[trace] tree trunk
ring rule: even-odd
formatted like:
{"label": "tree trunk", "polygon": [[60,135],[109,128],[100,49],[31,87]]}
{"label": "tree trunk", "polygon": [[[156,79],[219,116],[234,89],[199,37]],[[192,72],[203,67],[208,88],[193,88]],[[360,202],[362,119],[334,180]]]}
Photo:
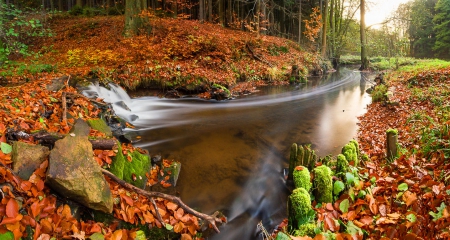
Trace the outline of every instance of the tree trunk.
{"label": "tree trunk", "polygon": [[327,49],[327,27],[328,5],[328,1],[326,0],[324,0],[323,4],[324,4],[323,12],[322,15],[323,17],[322,22],[323,24],[322,33],[321,55],[324,59],[326,57]]}
{"label": "tree trunk", "polygon": [[302,28],[302,4],[301,0],[299,1],[299,5],[298,22],[298,44],[301,44],[301,40]]}
{"label": "tree trunk", "polygon": [[76,5],[82,7],[83,7],[83,0],[76,0]]}
{"label": "tree trunk", "polygon": [[200,0],[199,3],[199,17],[198,15],[199,21],[203,23],[204,19],[204,8],[205,4],[204,1],[206,0]]}
{"label": "tree trunk", "polygon": [[260,16],[261,4],[261,0],[256,0],[256,31],[258,38],[260,34]]}
{"label": "tree trunk", "polygon": [[266,4],[264,0],[260,0],[260,26],[261,32],[264,36],[265,35],[267,31],[266,30],[268,26],[267,25],[268,22],[266,10]]}
{"label": "tree trunk", "polygon": [[225,20],[224,22],[225,17],[224,8],[224,0],[219,0],[219,23],[223,26],[225,26]]}
{"label": "tree trunk", "polygon": [[145,0],[126,0],[125,19],[125,30],[124,34],[126,37],[130,37],[139,33],[139,29],[143,27],[147,19],[144,17],[138,16],[140,15],[142,11],[147,9],[147,1]]}
{"label": "tree trunk", "polygon": [[336,31],[335,20],[335,0],[331,0],[330,5],[330,17],[331,43],[330,52],[330,56],[334,58],[335,53],[334,48],[335,50],[335,35]]}
{"label": "tree trunk", "polygon": [[369,64],[368,61],[366,46],[365,26],[365,0],[360,0],[360,31],[361,51],[361,65],[360,70],[364,70],[367,69]]}
{"label": "tree trunk", "polygon": [[211,24],[212,20],[212,12],[213,12],[212,10],[213,6],[212,1],[214,0],[208,0],[208,20]]}

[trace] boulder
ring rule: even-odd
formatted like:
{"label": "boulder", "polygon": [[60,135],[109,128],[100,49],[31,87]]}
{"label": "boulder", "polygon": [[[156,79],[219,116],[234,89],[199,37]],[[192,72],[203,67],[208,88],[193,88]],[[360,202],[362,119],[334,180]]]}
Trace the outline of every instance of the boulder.
{"label": "boulder", "polygon": [[12,153],[11,157],[13,162],[13,170],[21,179],[28,180],[31,175],[49,155],[49,150],[46,146],[35,145],[22,142],[14,142],[12,146]]}
{"label": "boulder", "polygon": [[106,181],[97,162],[93,158],[92,144],[88,141],[88,136],[90,128],[84,120],[78,119],[70,134],[64,138],[56,142],[54,147],[50,154],[49,163],[49,167],[47,173],[47,182],[49,186],[61,195],[69,198],[89,208],[106,212],[111,213],[113,208],[113,200],[109,185]]}
{"label": "boulder", "polygon": [[107,138],[111,138],[113,134],[111,129],[103,119],[89,119],[91,120],[87,120],[87,122],[91,128],[103,133],[104,133]]}
{"label": "boulder", "polygon": [[[174,161],[170,163],[170,166],[166,166],[165,164],[161,164],[161,174],[158,174],[158,180],[160,181],[164,180],[166,183],[170,183],[172,186],[176,186],[177,181],[180,173],[181,167],[181,163],[176,161]],[[168,175],[168,180],[167,178]]]}
{"label": "boulder", "polygon": [[149,155],[145,153],[141,153],[138,151],[128,152],[126,156],[123,154],[122,147],[119,142],[118,152],[113,159],[112,163],[109,170],[111,172],[116,176],[125,181],[137,187],[141,188],[145,188],[147,181],[146,173],[150,172],[151,163]]}

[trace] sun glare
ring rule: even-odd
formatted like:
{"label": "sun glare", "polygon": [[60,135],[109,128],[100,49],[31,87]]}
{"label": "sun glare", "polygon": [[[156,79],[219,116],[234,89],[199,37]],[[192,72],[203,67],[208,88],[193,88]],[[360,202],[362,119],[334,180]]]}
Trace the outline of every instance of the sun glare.
{"label": "sun glare", "polygon": [[[372,28],[378,28],[382,26],[377,24],[381,23],[393,13],[398,7],[401,3],[405,3],[413,0],[384,0],[370,1],[366,0],[368,5],[366,11],[366,16],[365,18],[366,22],[366,26],[372,26]],[[357,16],[358,20],[359,18],[359,13]]]}

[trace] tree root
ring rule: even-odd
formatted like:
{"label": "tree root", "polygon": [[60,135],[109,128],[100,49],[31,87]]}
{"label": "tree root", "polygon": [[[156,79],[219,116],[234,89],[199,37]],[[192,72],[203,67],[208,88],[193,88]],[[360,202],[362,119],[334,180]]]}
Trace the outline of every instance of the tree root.
{"label": "tree root", "polygon": [[158,192],[146,191],[130,184],[120,179],[116,176],[110,172],[102,168],[102,173],[123,187],[133,191],[150,199],[157,197],[166,199],[176,204],[187,212],[197,217],[205,220],[209,222],[209,223],[218,234],[220,232],[216,224],[217,223],[222,223],[222,220],[214,216],[208,215],[197,211],[191,208],[182,202],[180,198],[175,196]]}

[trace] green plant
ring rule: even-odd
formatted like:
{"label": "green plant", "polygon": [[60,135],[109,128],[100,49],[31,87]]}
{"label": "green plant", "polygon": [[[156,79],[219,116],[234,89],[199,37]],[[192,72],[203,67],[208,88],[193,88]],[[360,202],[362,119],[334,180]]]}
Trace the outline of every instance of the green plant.
{"label": "green plant", "polygon": [[376,102],[385,101],[387,100],[386,92],[387,94],[387,89],[386,85],[382,84],[381,85],[377,85],[374,89],[372,93],[372,102]]}
{"label": "green plant", "polygon": [[[0,62],[8,63],[8,59],[11,57],[31,56],[32,54],[29,50],[25,40],[30,37],[39,37],[50,36],[52,35],[49,29],[46,29],[43,23],[40,19],[45,17],[40,12],[29,9],[23,10],[12,4],[6,4],[0,1],[0,8],[3,13],[0,16]],[[30,19],[29,15],[36,16],[36,17]]]}

